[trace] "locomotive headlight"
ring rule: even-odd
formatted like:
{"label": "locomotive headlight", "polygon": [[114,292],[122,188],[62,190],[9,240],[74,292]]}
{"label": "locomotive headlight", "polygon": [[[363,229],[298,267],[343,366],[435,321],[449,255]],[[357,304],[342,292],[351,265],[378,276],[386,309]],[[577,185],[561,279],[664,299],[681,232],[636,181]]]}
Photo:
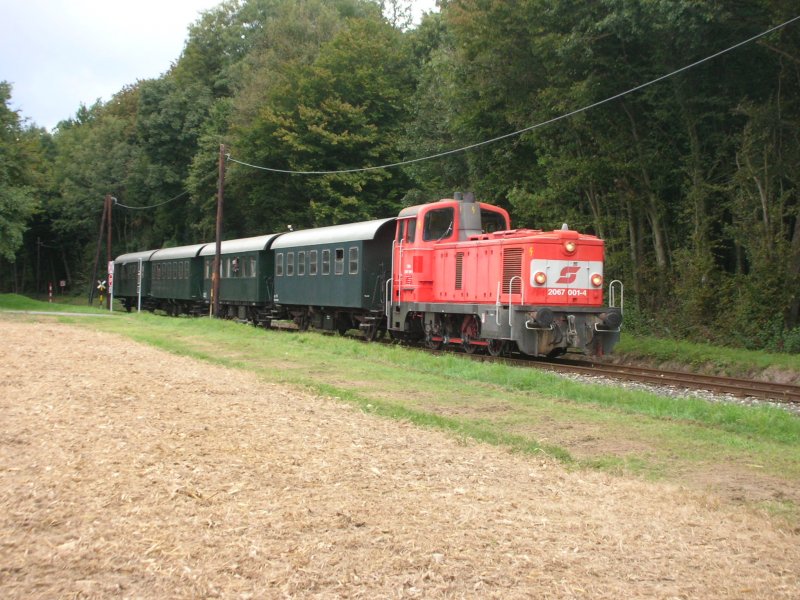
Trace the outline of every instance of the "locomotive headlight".
{"label": "locomotive headlight", "polygon": [[603,279],[602,275],[598,274],[593,274],[591,277],[591,282],[593,286],[597,287],[601,287],[603,283]]}
{"label": "locomotive headlight", "polygon": [[576,248],[577,247],[575,242],[571,240],[564,242],[564,249],[567,254],[571,254],[575,252]]}
{"label": "locomotive headlight", "polygon": [[538,285],[543,285],[546,283],[547,279],[546,274],[540,271],[534,274],[534,282]]}

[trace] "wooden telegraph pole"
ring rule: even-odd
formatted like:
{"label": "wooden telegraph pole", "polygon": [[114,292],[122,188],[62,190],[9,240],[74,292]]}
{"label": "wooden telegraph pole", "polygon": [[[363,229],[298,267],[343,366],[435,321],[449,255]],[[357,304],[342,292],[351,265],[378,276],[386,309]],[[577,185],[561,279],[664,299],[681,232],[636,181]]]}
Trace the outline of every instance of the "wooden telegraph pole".
{"label": "wooden telegraph pole", "polygon": [[107,216],[107,282],[108,286],[106,295],[107,307],[110,311],[112,300],[111,289],[112,281],[112,276],[108,267],[111,263],[112,259],[111,249],[112,233],[112,198],[110,195],[106,195],[107,208],[106,212]]}
{"label": "wooden telegraph pole", "polygon": [[107,215],[110,210],[110,196],[106,195],[104,199],[104,207],[100,223],[100,227],[94,264],[92,275],[90,282],[90,291],[88,305],[92,305],[95,291],[97,272],[102,243],[103,234],[106,221],[111,219]]}
{"label": "wooden telegraph pole", "polygon": [[222,224],[223,216],[224,194],[225,158],[225,145],[221,143],[219,154],[218,198],[216,222],[216,245],[212,279],[212,296],[211,301],[212,311],[213,317],[219,317],[219,287],[220,281]]}

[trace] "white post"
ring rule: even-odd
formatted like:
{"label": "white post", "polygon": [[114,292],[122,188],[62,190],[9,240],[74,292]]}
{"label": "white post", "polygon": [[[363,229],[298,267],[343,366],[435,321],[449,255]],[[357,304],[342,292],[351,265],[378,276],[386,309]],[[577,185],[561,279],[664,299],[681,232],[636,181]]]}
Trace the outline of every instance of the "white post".
{"label": "white post", "polygon": [[109,293],[109,312],[113,311],[113,306],[114,294],[113,290],[114,286],[114,262],[109,260],[108,265]]}
{"label": "white post", "polygon": [[137,289],[138,303],[137,312],[141,313],[141,300],[142,292],[141,288],[142,280],[142,272],[143,262],[141,258],[138,261]]}

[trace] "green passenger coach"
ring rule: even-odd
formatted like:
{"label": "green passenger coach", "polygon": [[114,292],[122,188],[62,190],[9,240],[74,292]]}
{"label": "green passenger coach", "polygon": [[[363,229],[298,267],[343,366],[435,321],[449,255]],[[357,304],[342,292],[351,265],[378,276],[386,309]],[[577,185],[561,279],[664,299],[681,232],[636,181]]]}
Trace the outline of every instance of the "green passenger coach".
{"label": "green passenger coach", "polygon": [[369,338],[385,331],[384,307],[385,303],[385,286],[391,272],[391,251],[396,218],[390,218],[366,222],[326,227],[282,234],[271,246],[274,256],[275,289],[274,300],[276,313],[294,320],[302,330],[309,326],[342,332],[352,328],[361,328]]}
{"label": "green passenger coach", "polygon": [[[270,246],[280,234],[271,234],[255,237],[225,241],[221,242],[219,300],[221,316],[251,321],[255,324],[269,325],[269,313],[265,307],[271,303],[274,290],[273,283],[274,261]],[[215,243],[209,243],[200,252],[203,264],[203,297],[206,303],[211,302],[212,273],[216,247]]]}
{"label": "green passenger coach", "polygon": [[206,244],[194,245],[162,249],[155,252],[150,259],[151,265],[151,294],[156,308],[163,310],[169,314],[196,313],[202,301],[202,262],[198,255]]}
{"label": "green passenger coach", "polygon": [[121,301],[126,310],[130,312],[133,307],[138,306],[139,298],[142,299],[143,307],[147,307],[151,289],[151,267],[150,258],[156,251],[148,250],[121,255],[115,259],[113,289],[114,297]]}

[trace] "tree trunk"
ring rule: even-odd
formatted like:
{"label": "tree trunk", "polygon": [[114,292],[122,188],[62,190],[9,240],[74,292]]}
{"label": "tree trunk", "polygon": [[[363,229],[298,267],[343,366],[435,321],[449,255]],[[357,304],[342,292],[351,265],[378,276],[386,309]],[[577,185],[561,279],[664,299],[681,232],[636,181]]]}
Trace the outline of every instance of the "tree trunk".
{"label": "tree trunk", "polygon": [[668,267],[668,254],[666,237],[657,196],[654,191],[650,179],[649,173],[643,157],[640,139],[634,116],[627,105],[622,103],[630,122],[632,136],[635,143],[643,186],[647,199],[645,206],[646,215],[651,228],[656,262],[659,269],[664,270]]}

